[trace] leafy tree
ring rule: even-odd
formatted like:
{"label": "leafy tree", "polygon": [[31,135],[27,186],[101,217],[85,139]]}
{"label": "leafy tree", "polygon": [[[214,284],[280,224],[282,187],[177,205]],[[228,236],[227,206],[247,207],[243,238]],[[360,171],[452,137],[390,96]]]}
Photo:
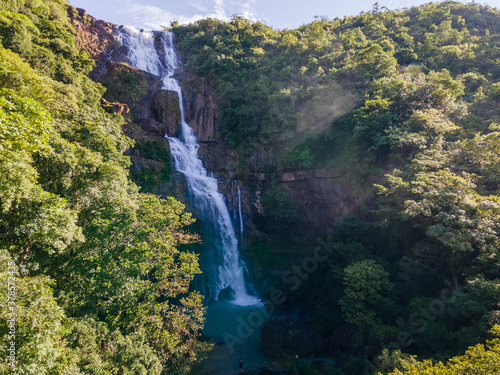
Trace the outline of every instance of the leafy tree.
{"label": "leafy tree", "polygon": [[[100,107],[103,87],[86,77],[94,63],[76,44],[75,33],[68,20],[66,0],[3,1],[0,10],[0,213],[0,246],[3,252],[2,267],[13,259],[22,264],[18,292],[19,314],[18,367],[23,373],[44,374],[70,373],[75,374],[137,374],[184,373],[211,345],[198,343],[198,336],[204,320],[201,296],[190,291],[190,283],[199,270],[196,256],[188,251],[177,250],[178,245],[188,243],[193,238],[181,229],[192,222],[181,204],[172,199],[161,200],[157,197],[138,194],[138,187],[128,179],[129,158],[122,154],[133,142],[124,135],[121,128],[124,120],[118,115],[109,115]],[[8,331],[4,313],[0,326],[2,334]]]}
{"label": "leafy tree", "polygon": [[160,375],[162,370],[162,365],[153,349],[146,344],[146,336],[142,330],[135,331],[125,337],[117,330],[111,332],[106,324],[88,316],[83,318],[70,320],[66,329],[65,339],[68,346],[76,356],[78,367],[82,374],[153,374]]}
{"label": "leafy tree", "polygon": [[461,374],[468,374],[472,373],[482,375],[498,373],[500,370],[500,342],[498,338],[499,330],[499,326],[495,326],[491,331],[496,337],[486,342],[486,345],[480,344],[469,348],[464,355],[450,358],[446,364],[441,363],[443,362],[434,363],[430,360],[419,361],[413,356],[408,359],[402,359],[401,362],[402,369],[397,369],[390,375],[414,375],[427,374],[431,375],[436,374],[442,375]]}
{"label": "leafy tree", "polygon": [[[76,214],[66,205],[66,201],[55,195],[45,191],[35,184],[36,173],[31,166],[32,154],[36,151],[43,152],[43,147],[48,148],[48,137],[52,130],[50,125],[51,119],[46,110],[33,100],[20,97],[10,90],[2,89],[0,99],[0,133],[1,140],[0,147],[5,150],[3,167],[4,171],[2,189],[0,220],[1,235],[0,243],[18,257],[21,264],[25,257],[33,248],[50,252],[63,250],[74,240],[79,240],[81,231],[76,224]],[[12,158],[18,161],[11,162]]]}
{"label": "leafy tree", "polygon": [[65,315],[62,308],[58,305],[53,295],[54,282],[47,276],[30,277],[21,275],[15,261],[3,248],[0,252],[0,269],[1,287],[0,304],[2,308],[0,312],[0,334],[3,343],[9,343],[9,345],[1,345],[0,352],[5,359],[10,355],[9,349],[12,345],[15,349],[16,368],[12,368],[7,360],[1,361],[0,370],[3,374],[60,374],[67,373],[80,374],[74,353],[66,346],[64,338],[65,329],[64,324]]}
{"label": "leafy tree", "polygon": [[353,264],[344,269],[344,282],[345,288],[344,295],[339,301],[344,317],[345,321],[356,324],[360,327],[376,322],[376,309],[381,306],[391,304],[388,293],[393,289],[393,284],[389,281],[388,274],[381,265],[372,260],[367,259]]}
{"label": "leafy tree", "polygon": [[289,228],[293,221],[297,210],[297,206],[291,199],[284,189],[277,185],[273,185],[270,190],[262,198],[262,204],[264,211],[264,217],[266,221],[266,225],[270,230],[279,231]]}
{"label": "leafy tree", "polygon": [[[390,188],[380,187],[381,193],[396,199],[397,204],[401,209],[401,215],[409,220],[416,226],[424,230],[429,239],[435,239],[442,247],[442,255],[448,260],[452,273],[453,278],[457,284],[458,273],[473,266],[480,271],[484,265],[483,260],[495,255],[498,244],[498,226],[499,202],[497,196],[485,196],[478,193],[474,176],[465,172],[455,173],[446,167],[447,162],[446,157],[441,162],[435,157],[440,150],[438,145],[435,150],[423,153],[413,161],[413,170],[409,175],[400,177],[399,171],[389,176]],[[448,154],[444,151],[443,156]]]}

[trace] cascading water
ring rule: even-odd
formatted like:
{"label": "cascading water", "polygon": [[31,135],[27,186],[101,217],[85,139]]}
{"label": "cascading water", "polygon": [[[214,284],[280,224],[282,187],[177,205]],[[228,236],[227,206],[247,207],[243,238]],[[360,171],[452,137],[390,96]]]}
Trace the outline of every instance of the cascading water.
{"label": "cascading water", "polygon": [[[242,205],[242,194],[241,189],[237,180],[232,180],[231,183],[232,206],[233,220],[234,224],[239,226],[240,236],[241,237],[243,236],[244,228],[243,218]],[[237,194],[235,194],[235,184],[236,186],[236,190]]]}
{"label": "cascading water", "polygon": [[231,183],[231,191],[232,201],[232,205],[233,221],[236,222],[236,213],[237,215],[236,208],[236,199],[234,189],[234,180],[232,180]]}
{"label": "cascading water", "polygon": [[240,236],[243,236],[244,228],[243,218],[242,207],[242,194],[241,189],[238,182],[235,183],[237,183],[238,203],[239,222],[240,228]]}
{"label": "cascading water", "polygon": [[[136,68],[158,76],[162,77],[164,90],[175,91],[178,95],[182,121],[178,138],[167,137],[170,147],[175,169],[185,175],[190,192],[206,233],[211,237],[210,246],[206,247],[201,255],[201,263],[204,279],[203,291],[208,298],[217,300],[221,291],[228,290],[234,304],[244,306],[259,304],[260,300],[256,297],[248,293],[245,280],[245,266],[240,259],[238,249],[238,242],[230,215],[221,193],[219,193],[217,180],[209,175],[198,156],[198,144],[195,135],[185,120],[182,92],[178,82],[173,76],[178,60],[173,41],[173,34],[169,32],[156,32],[148,30],[139,30],[128,26],[124,26],[119,29],[121,43],[129,49],[128,57],[130,64]],[[239,197],[240,212],[241,216],[241,197]],[[242,195],[238,185],[238,196]],[[162,55],[157,51],[162,51]]]}

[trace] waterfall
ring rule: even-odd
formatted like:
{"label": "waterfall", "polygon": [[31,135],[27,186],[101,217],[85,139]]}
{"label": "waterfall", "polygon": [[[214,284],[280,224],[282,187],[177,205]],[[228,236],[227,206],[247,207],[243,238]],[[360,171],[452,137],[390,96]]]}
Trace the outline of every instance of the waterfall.
{"label": "waterfall", "polygon": [[[234,224],[239,226],[240,236],[241,237],[243,236],[244,228],[243,218],[242,205],[242,194],[241,189],[237,180],[231,180],[232,209],[233,219]],[[235,184],[236,186],[236,190],[237,194],[235,194]]]}
{"label": "waterfall", "polygon": [[236,181],[237,186],[238,200],[238,208],[239,218],[240,232],[240,236],[243,236],[244,228],[243,218],[242,207],[242,196],[241,189],[238,182]]}
{"label": "waterfall", "polygon": [[236,214],[237,216],[236,207],[236,197],[234,191],[234,180],[231,180],[231,188],[232,202],[232,206],[233,220],[236,224]]}
{"label": "waterfall", "polygon": [[224,201],[223,196],[218,190],[218,183],[203,166],[198,154],[199,145],[193,131],[186,122],[181,88],[177,80],[173,77],[174,71],[179,62],[173,41],[173,34],[169,32],[156,32],[149,30],[139,30],[128,26],[124,26],[119,29],[121,43],[129,49],[128,59],[131,65],[137,68],[161,77],[163,82],[163,89],[177,92],[182,120],[178,137],[167,137],[170,147],[175,169],[184,175],[196,209],[199,213],[202,228],[207,236],[204,240],[209,246],[205,245],[200,258],[201,267],[203,272],[203,292],[207,298],[218,300],[221,290],[237,305],[253,305],[259,303],[259,299],[249,294],[247,288],[245,280],[245,266],[239,256],[238,243],[229,211]]}

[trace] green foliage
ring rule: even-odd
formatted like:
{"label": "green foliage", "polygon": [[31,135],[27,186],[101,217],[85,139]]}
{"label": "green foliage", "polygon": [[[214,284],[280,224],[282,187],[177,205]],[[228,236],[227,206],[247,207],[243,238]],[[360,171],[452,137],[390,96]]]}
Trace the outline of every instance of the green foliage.
{"label": "green foliage", "polygon": [[145,375],[154,374],[161,375],[162,365],[153,349],[146,344],[146,336],[142,330],[137,331],[124,336],[117,330],[111,332],[105,323],[97,321],[90,317],[79,318],[68,321],[65,339],[68,346],[76,356],[78,368],[80,368],[82,374],[141,374]]}
{"label": "green foliage", "polygon": [[[193,221],[178,201],[138,193],[138,188],[128,177],[129,158],[122,154],[133,144],[122,132],[123,118],[107,114],[99,102],[105,90],[86,76],[94,63],[76,47],[73,30],[67,17],[66,1],[3,1],[0,11],[0,199],[0,274],[3,288],[7,288],[7,264],[15,268],[17,315],[16,331],[17,371],[9,369],[5,360],[0,367],[0,372],[8,374],[163,374],[184,373],[211,346],[197,341],[203,322],[202,296],[190,291],[191,280],[199,272],[197,256],[177,246],[189,244],[194,238],[182,229]],[[171,161],[167,151],[146,143],[143,150],[151,157]],[[3,308],[0,317],[0,334],[4,339],[8,335],[7,310]],[[7,307],[7,291],[3,290],[0,303]],[[4,346],[0,350],[6,357],[8,348]]]}
{"label": "green foliage", "polygon": [[56,251],[63,251],[72,242],[82,239],[81,230],[76,223],[77,218],[75,212],[69,208],[64,199],[42,190],[39,186],[35,186],[30,192],[25,192],[26,197],[16,199],[8,209],[0,214],[0,229],[3,234],[0,238],[0,244],[9,250],[12,254],[17,256],[20,263],[24,261],[25,256],[30,252],[37,251],[42,251],[50,254]]}
{"label": "green foliage", "polygon": [[[92,210],[99,209],[93,220],[84,227],[85,242],[72,257],[61,257],[58,261],[43,261],[44,267],[54,268],[52,272],[58,275],[57,282],[65,286],[63,299],[65,307],[75,315],[83,313],[106,317],[108,324],[125,332],[143,330],[149,344],[161,360],[163,368],[181,372],[193,361],[197,359],[196,355],[205,345],[197,342],[198,328],[203,322],[203,310],[201,306],[201,297],[195,293],[189,293],[189,286],[195,274],[200,272],[195,254],[177,251],[177,243],[187,241],[192,237],[179,230],[192,222],[190,215],[183,213],[183,206],[171,198],[166,201],[150,195],[140,195],[132,200],[115,199],[111,207],[107,201],[102,207],[93,205]],[[57,267],[64,267],[69,273],[65,273]],[[93,275],[92,280],[88,278],[89,273]]]}
{"label": "green foliage", "polygon": [[[210,80],[218,95],[217,102],[222,109],[221,128],[226,138],[247,160],[255,149],[273,151],[273,170],[320,168],[330,169],[355,186],[355,197],[364,204],[359,220],[347,217],[336,222],[329,243],[332,259],[329,272],[311,275],[311,285],[318,285],[329,277],[338,282],[344,280],[345,292],[316,290],[321,299],[327,299],[334,315],[341,307],[345,321],[355,322],[361,329],[359,338],[370,355],[377,356],[398,333],[412,335],[400,355],[386,354],[383,371],[409,360],[404,352],[442,359],[453,355],[482,340],[491,326],[498,323],[499,297],[496,293],[500,272],[498,266],[499,232],[499,144],[500,102],[498,54],[500,12],[488,6],[446,1],[395,11],[375,6],[372,12],[334,20],[318,19],[295,30],[278,31],[237,17],[227,23],[211,19],[184,26],[174,25],[173,30],[189,67]],[[273,185],[261,198],[268,232],[286,232],[297,213],[285,191]],[[438,314],[430,315],[428,306],[438,299],[447,307]],[[405,324],[413,318],[423,320],[426,328]],[[445,286],[452,289],[449,300],[440,295]],[[374,202],[368,197],[379,189],[379,198]]]}
{"label": "green foliage", "polygon": [[[27,253],[34,249],[51,252],[64,250],[72,241],[80,238],[80,230],[76,225],[76,213],[68,207],[65,200],[40,188],[35,182],[36,173],[30,164],[32,155],[35,151],[43,153],[48,151],[48,138],[52,131],[50,124],[52,120],[46,110],[33,100],[20,97],[10,90],[2,89],[0,99],[0,149],[5,151],[2,157],[4,171],[2,189],[3,193],[0,199],[1,208],[0,215],[0,226],[1,230],[0,243],[22,262]],[[17,190],[22,187],[22,191]]]}
{"label": "green foliage", "polygon": [[389,306],[391,302],[388,296],[393,288],[393,284],[389,281],[388,274],[381,265],[372,260],[365,260],[352,264],[344,269],[344,282],[345,288],[344,295],[339,302],[344,316],[345,321],[361,326],[376,323],[376,310],[378,306]]}
{"label": "green foliage", "polygon": [[2,89],[0,92],[0,137],[2,140],[2,145],[5,149],[18,152],[22,150],[27,153],[31,153],[40,149],[47,145],[47,141],[50,133],[50,125],[51,120],[50,115],[45,109],[36,102],[30,99],[18,97],[12,90]]}
{"label": "green foliage", "polygon": [[[0,250],[0,270],[1,288],[0,303],[3,307],[0,312],[0,335],[4,343],[9,343],[9,347],[5,344],[0,348],[0,352],[5,359],[10,354],[8,350],[11,342],[15,342],[17,364],[15,369],[9,366],[7,360],[3,361],[0,365],[0,371],[4,374],[59,374],[66,373],[81,374],[75,362],[75,357],[71,350],[65,345],[64,337],[65,331],[63,310],[58,304],[53,294],[54,281],[46,276],[21,276],[11,256],[4,250]],[[9,322],[15,316],[15,328],[13,331]],[[14,297],[14,299],[8,299],[9,295]],[[13,294],[7,292],[14,290]],[[7,288],[12,285],[13,289]]]}
{"label": "green foliage", "polygon": [[141,192],[150,193],[156,193],[159,186],[169,181],[171,177],[171,168],[170,164],[160,164],[152,168],[144,167],[144,166],[138,169],[131,167],[130,174],[130,179],[139,186]]}
{"label": "green foliage", "polygon": [[30,164],[33,152],[38,151],[43,152],[43,148],[47,148],[47,143],[50,132],[50,116],[46,110],[34,101],[17,95],[11,90],[3,89],[0,93],[0,148],[1,172],[0,203],[3,211],[8,210],[15,199],[23,197],[23,192],[32,190],[35,184],[36,172]]}
{"label": "green foliage", "polygon": [[141,156],[148,159],[158,160],[164,162],[170,162],[171,158],[170,155],[170,151],[167,144],[164,142],[160,142],[154,139],[148,139],[144,138],[135,141],[134,149],[139,150]]}
{"label": "green foliage", "polygon": [[276,232],[287,229],[289,228],[295,218],[298,207],[291,199],[287,192],[283,188],[278,185],[273,185],[270,190],[264,194],[261,201],[264,212],[264,216],[267,228]]}
{"label": "green foliage", "polygon": [[435,363],[429,360],[418,361],[414,356],[401,361],[402,370],[397,369],[390,375],[414,375],[427,374],[432,375],[437,374],[441,375],[470,374],[472,373],[480,375],[494,374],[500,372],[500,340],[498,339],[499,327],[498,325],[492,328],[492,332],[497,337],[487,341],[486,345],[480,344],[469,348],[464,355],[450,358],[445,365],[441,362]]}

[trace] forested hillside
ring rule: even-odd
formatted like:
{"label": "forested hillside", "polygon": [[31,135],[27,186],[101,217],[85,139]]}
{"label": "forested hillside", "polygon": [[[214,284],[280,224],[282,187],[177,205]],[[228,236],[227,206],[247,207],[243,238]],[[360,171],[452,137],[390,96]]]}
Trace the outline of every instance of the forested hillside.
{"label": "forested hillside", "polygon": [[[262,168],[270,186],[261,197],[263,223],[246,243],[248,256],[281,278],[314,254],[329,254],[303,277],[293,273],[300,287],[286,289],[286,302],[275,309],[284,312],[297,311],[329,346],[314,355],[343,357],[333,374],[497,374],[500,358],[500,11],[474,3],[445,2],[396,11],[377,7],[358,16],[331,20],[323,16],[295,30],[279,30],[235,16],[230,23],[208,18],[189,25],[171,25],[186,69],[209,81],[215,93],[223,136],[240,161],[235,174],[243,180],[249,173],[247,161],[255,150],[271,150],[273,155]],[[185,228],[194,221],[178,201],[141,193],[129,177],[130,158],[123,155],[134,143],[123,134],[124,117],[106,112],[101,101],[105,88],[87,77],[95,62],[77,46],[81,45],[68,17],[66,0],[4,0],[0,6],[0,278],[0,335],[4,344],[14,333],[17,367],[14,371],[7,360],[0,362],[1,374],[182,374],[203,357],[210,345],[198,340],[203,321],[202,297],[189,286],[199,270],[197,255],[188,250],[196,238]],[[307,171],[319,169],[337,171],[354,185],[352,195],[363,195],[357,216],[337,217],[332,231],[315,241],[305,235],[297,242],[298,208],[276,176],[284,171]],[[294,375],[314,372],[291,361],[296,352],[283,352],[283,361]],[[8,320],[13,317],[9,302],[15,302],[15,332]],[[1,345],[0,355],[8,359],[9,346]],[[152,176],[141,176],[137,181],[157,181]],[[348,333],[338,339],[339,328]]]}
{"label": "forested hillside", "polygon": [[[346,321],[358,326],[354,347],[363,347],[345,370],[350,374],[360,373],[368,367],[362,353],[371,358],[368,368],[389,371],[397,364],[403,373],[465,373],[467,366],[478,366],[478,374],[497,373],[498,343],[492,340],[487,348],[477,347],[445,369],[415,362],[407,353],[443,361],[486,339],[499,320],[500,284],[499,252],[500,240],[500,125],[500,11],[474,3],[445,2],[397,11],[377,7],[359,16],[330,20],[323,16],[298,29],[279,31],[235,16],[229,24],[209,18],[187,26],[171,25],[188,67],[209,79],[217,90],[223,131],[226,139],[244,157],[260,147],[272,150],[277,158],[267,166],[270,173],[297,169],[334,168],[375,194],[358,217],[338,218],[331,236],[320,242],[331,249],[332,253],[291,297],[312,317],[314,326],[326,338]],[[268,196],[268,232],[278,228],[286,234],[287,225],[295,220],[293,207],[277,183]]]}
{"label": "forested hillside", "polygon": [[[201,295],[189,292],[190,281],[199,272],[197,256],[177,247],[194,240],[182,230],[193,220],[178,201],[138,193],[138,187],[128,179],[129,159],[122,154],[133,143],[122,134],[123,117],[105,113],[99,102],[105,90],[87,77],[95,62],[76,47],[76,35],[68,19],[66,1],[3,1],[0,10],[0,271],[1,278],[0,311],[0,334],[2,338],[0,370],[1,374],[162,374],[183,373],[205,347],[196,340],[203,321]],[[12,368],[8,359],[14,341],[16,369]],[[15,325],[7,322],[14,317]]]}

